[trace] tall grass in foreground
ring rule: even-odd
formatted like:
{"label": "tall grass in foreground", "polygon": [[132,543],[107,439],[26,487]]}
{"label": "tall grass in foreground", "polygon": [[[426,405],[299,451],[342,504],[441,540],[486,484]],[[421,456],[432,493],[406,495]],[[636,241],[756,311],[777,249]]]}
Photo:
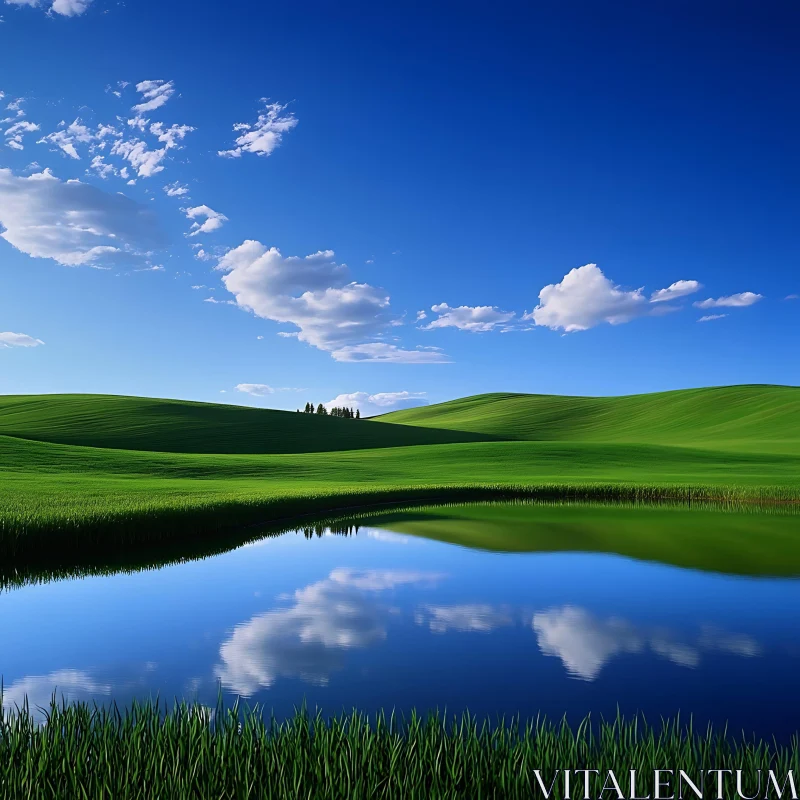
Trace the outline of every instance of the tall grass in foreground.
{"label": "tall grass in foreground", "polygon": [[[575,728],[541,719],[527,725],[504,722],[489,726],[467,715],[459,719],[436,716],[399,721],[394,715],[371,718],[357,713],[327,720],[300,712],[282,725],[265,719],[260,712],[181,705],[168,711],[153,705],[134,705],[128,712],[85,705],[58,706],[54,701],[40,725],[26,707],[5,711],[0,728],[0,790],[5,798],[245,798],[506,798],[543,797],[532,770],[538,769],[548,785],[555,770],[597,769],[603,778],[609,769],[626,779],[631,769],[638,770],[638,796],[652,795],[655,769],[683,769],[696,780],[707,769],[743,770],[745,789],[755,788],[758,770],[772,770],[784,780],[788,771],[800,772],[800,741],[796,738],[788,745],[738,738],[669,720],[656,730],[637,718],[594,725],[588,719]],[[602,782],[593,787],[592,796],[598,798]],[[706,796],[716,796],[710,779]]]}

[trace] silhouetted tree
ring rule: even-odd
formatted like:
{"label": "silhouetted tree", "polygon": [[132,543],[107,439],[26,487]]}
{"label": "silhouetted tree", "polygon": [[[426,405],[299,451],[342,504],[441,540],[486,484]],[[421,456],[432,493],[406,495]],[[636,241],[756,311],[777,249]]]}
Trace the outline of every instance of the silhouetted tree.
{"label": "silhouetted tree", "polygon": [[361,419],[360,410],[361,409],[356,409],[356,413],[355,418],[357,419]]}
{"label": "silhouetted tree", "polygon": [[316,413],[319,415],[327,415],[327,410],[321,402],[317,407]]}

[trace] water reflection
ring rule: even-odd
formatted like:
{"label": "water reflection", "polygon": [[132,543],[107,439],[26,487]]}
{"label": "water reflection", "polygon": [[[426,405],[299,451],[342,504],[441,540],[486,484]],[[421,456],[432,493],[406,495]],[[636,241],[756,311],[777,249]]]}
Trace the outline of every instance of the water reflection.
{"label": "water reflection", "polygon": [[421,625],[427,625],[432,633],[443,634],[449,631],[490,633],[498,628],[515,624],[512,615],[509,611],[484,604],[475,603],[449,606],[425,606],[418,610],[415,616],[416,622]]}
{"label": "water reflection", "polygon": [[313,684],[326,685],[331,672],[342,667],[343,651],[352,648],[365,648],[385,638],[388,608],[381,605],[374,595],[402,586],[425,584],[432,585],[443,576],[438,573],[390,570],[357,570],[340,568],[333,570],[327,578],[295,591],[289,608],[262,613],[235,627],[233,634],[220,647],[221,664],[216,667],[215,674],[226,688],[243,696],[250,696],[260,689],[270,687],[279,676],[298,677]]}
{"label": "water reflection", "polygon": [[112,695],[112,684],[99,681],[88,672],[74,669],[64,669],[47,675],[35,676],[28,676],[13,682],[8,686],[3,688],[3,707],[7,710],[22,706],[26,698],[32,710],[49,707],[54,692],[68,703],[79,701],[89,701],[100,697]]}
{"label": "water reflection", "polygon": [[[480,536],[491,546],[528,544],[532,531],[540,535],[562,510],[512,507],[507,514],[524,515],[506,527],[499,508],[475,508],[475,522],[423,519],[427,536],[370,527],[346,537],[320,527],[309,541],[305,529],[210,558],[139,573],[60,581],[23,587],[0,596],[0,676],[4,681],[6,706],[28,697],[32,705],[47,705],[54,689],[67,700],[130,703],[134,698],[189,699],[214,707],[221,682],[226,703],[239,694],[285,718],[303,701],[328,713],[357,708],[366,711],[446,708],[453,712],[580,718],[586,714],[645,713],[651,717],[692,712],[698,724],[730,722],[731,728],[787,737],[796,731],[800,582],[792,578],[736,577],[592,552],[490,552],[434,541],[435,537]],[[571,516],[556,540],[586,547],[586,527]],[[653,512],[625,511],[633,515],[627,527],[635,533],[637,514],[648,523]],[[727,528],[710,528],[718,542]]]}
{"label": "water reflection", "polygon": [[534,614],[532,623],[541,653],[559,658],[570,675],[586,681],[595,681],[604,667],[613,657],[624,654],[637,654],[650,651],[682,667],[695,668],[700,664],[702,652],[718,651],[745,657],[757,656],[760,652],[759,644],[747,635],[730,635],[706,626],[694,641],[681,640],[674,632],[662,629],[647,630],[621,618],[602,619],[579,607],[565,606]]}

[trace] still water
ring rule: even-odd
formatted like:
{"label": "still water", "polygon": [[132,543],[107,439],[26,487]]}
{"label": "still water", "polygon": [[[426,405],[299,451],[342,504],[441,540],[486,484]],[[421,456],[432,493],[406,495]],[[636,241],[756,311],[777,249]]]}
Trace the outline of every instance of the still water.
{"label": "still water", "polygon": [[[647,511],[625,510],[605,520],[606,539],[594,532],[586,546],[588,526],[559,509],[518,511],[497,506],[476,513],[466,508],[439,511],[420,522],[420,514],[399,512],[363,525],[353,535],[286,533],[217,556],[137,573],[63,580],[0,593],[0,664],[6,704],[29,698],[31,705],[47,705],[54,690],[70,700],[128,703],[132,698],[187,698],[215,706],[220,689],[228,702],[238,695],[286,717],[301,703],[328,713],[349,710],[467,709],[479,715],[564,716],[575,721],[584,716],[642,712],[655,723],[661,715],[692,714],[699,724],[728,722],[733,730],[787,738],[800,727],[797,675],[800,667],[800,580],[790,574],[770,578],[754,560],[751,575],[672,565],[687,560],[682,552],[661,562],[626,555],[631,531],[641,527],[640,539],[649,535]],[[685,537],[690,511],[674,511],[664,524]],[[779,544],[799,526],[796,518],[775,528]],[[532,542],[545,529],[547,545],[531,552],[513,542]],[[734,517],[720,522],[716,531],[736,528]],[[708,567],[708,548],[700,547],[699,565]]]}

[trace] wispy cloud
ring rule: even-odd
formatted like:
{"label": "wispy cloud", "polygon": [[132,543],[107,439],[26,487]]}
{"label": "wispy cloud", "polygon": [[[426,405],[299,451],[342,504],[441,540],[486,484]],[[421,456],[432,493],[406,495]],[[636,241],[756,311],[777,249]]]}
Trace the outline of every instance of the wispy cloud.
{"label": "wispy cloud", "polygon": [[695,307],[702,309],[707,309],[725,307],[729,308],[746,307],[753,305],[763,299],[763,295],[751,292],[744,292],[737,294],[715,298],[709,298],[705,300],[694,303]]}
{"label": "wispy cloud", "polygon": [[23,347],[37,347],[45,343],[41,340],[22,333],[4,332],[0,332],[0,348]]}
{"label": "wispy cloud", "polygon": [[66,266],[146,263],[148,252],[165,246],[168,242],[155,215],[150,209],[118,193],[108,193],[94,186],[78,181],[61,181],[48,170],[25,177],[15,176],[11,170],[0,168],[0,223],[5,229],[1,236],[20,251],[37,258],[50,258]]}
{"label": "wispy cloud", "polygon": [[[450,307],[445,302],[431,307],[431,311],[439,316],[425,326],[421,326],[423,330],[451,327],[472,332],[488,332],[507,325],[515,318],[515,313],[501,310],[493,306],[482,306],[472,307],[466,306]],[[425,318],[424,312],[420,312],[417,316],[418,321]]]}
{"label": "wispy cloud", "polygon": [[136,90],[142,95],[142,102],[132,107],[132,109],[135,113],[140,114],[157,109],[165,105],[174,94],[175,90],[173,81],[155,80],[140,81],[136,86]]}

